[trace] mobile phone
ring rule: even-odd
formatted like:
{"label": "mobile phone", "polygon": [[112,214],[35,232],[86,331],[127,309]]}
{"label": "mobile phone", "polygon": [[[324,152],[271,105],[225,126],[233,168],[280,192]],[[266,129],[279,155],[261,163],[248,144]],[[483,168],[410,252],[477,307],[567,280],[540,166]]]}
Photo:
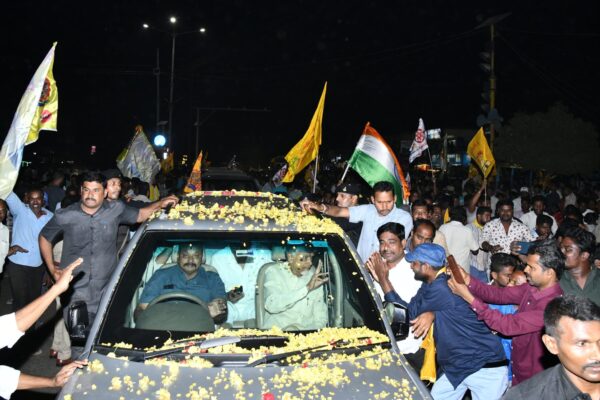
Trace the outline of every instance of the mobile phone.
{"label": "mobile phone", "polygon": [[520,246],[519,254],[526,255],[529,249],[533,243],[531,242],[518,241],[517,244],[518,245]]}
{"label": "mobile phone", "polygon": [[456,262],[454,256],[452,255],[447,256],[448,266],[449,267],[452,273],[454,279],[457,283],[461,284],[465,284],[460,268]]}
{"label": "mobile phone", "polygon": [[243,293],[243,286],[239,286],[237,287],[236,287],[232,290],[234,294],[239,294]]}

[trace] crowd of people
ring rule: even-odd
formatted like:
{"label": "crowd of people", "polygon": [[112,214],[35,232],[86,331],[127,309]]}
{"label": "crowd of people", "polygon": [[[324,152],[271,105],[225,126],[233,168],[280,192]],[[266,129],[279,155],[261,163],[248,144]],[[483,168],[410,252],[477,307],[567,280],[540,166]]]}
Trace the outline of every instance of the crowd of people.
{"label": "crowd of people", "polygon": [[[427,175],[414,179],[410,196],[402,206],[391,182],[378,182],[371,188],[356,175],[336,186],[336,169],[322,172],[315,194],[306,180],[296,185],[271,185],[271,190],[291,196],[306,212],[324,214],[338,223],[355,245],[359,257],[372,276],[381,298],[406,306],[413,326],[410,336],[397,344],[412,367],[433,383],[431,390],[433,399],[461,399],[469,390],[473,399],[565,398],[600,399],[600,256],[598,242],[600,238],[600,186],[570,180],[535,182],[513,193],[500,183],[479,179],[440,179]],[[0,322],[21,333],[36,327],[37,311],[27,324],[19,323],[19,315],[44,298],[42,309],[67,289],[75,263],[81,275],[73,282],[69,296],[61,298],[63,313],[84,304],[92,322],[105,287],[132,230],[155,211],[177,203],[182,180],[159,177],[154,185],[122,177],[117,169],[76,174],[58,171],[41,175],[39,180],[23,179],[1,205],[0,256],[5,263],[3,278],[9,281],[14,312]],[[82,362],[76,362],[63,319],[56,323],[52,353],[58,365],[71,367],[61,370],[54,380],[37,380],[3,366],[0,396],[8,398],[14,389],[61,385]],[[446,268],[449,255],[457,262],[459,269]],[[2,346],[10,346],[19,338],[13,334]],[[308,276],[300,285],[321,283]],[[179,254],[194,258],[193,247]],[[217,305],[211,316],[219,315],[221,305]],[[277,302],[265,306],[274,308],[283,306]]]}

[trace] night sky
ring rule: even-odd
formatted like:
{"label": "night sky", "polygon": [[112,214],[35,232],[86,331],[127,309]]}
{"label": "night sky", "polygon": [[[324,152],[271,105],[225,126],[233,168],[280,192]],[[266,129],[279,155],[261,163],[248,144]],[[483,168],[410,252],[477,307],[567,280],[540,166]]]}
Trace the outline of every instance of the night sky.
{"label": "night sky", "polygon": [[323,125],[323,147],[349,156],[367,120],[386,138],[413,134],[420,116],[428,127],[475,129],[485,75],[479,65],[490,31],[473,29],[485,18],[507,12],[513,13],[498,25],[499,36],[496,41],[498,86],[497,101],[500,114],[506,119],[516,112],[545,111],[549,105],[561,100],[578,117],[600,126],[599,90],[600,2],[582,2],[464,1],[240,1],[191,1],[126,0],[111,2],[3,2],[0,119],[4,138],[25,87],[52,44],[58,40],[54,70],[59,90],[59,132],[43,132],[36,144],[27,147],[26,160],[35,152],[55,152],[55,159],[74,159],[89,163],[89,146],[96,145],[95,165],[108,168],[132,136],[135,124],[141,123],[151,138],[155,130],[156,79],[152,72],[156,62],[156,49],[160,48],[161,88],[161,120],[167,120],[171,43],[170,34],[142,29],[142,22],[170,31],[169,16],[177,16],[176,30],[181,32],[206,27],[206,34],[194,33],[177,37],[176,54],[174,137],[176,151],[194,156],[196,107],[268,110],[264,112],[201,111],[200,147],[209,151],[212,161],[227,161],[235,154],[248,164],[264,164],[272,157],[284,155],[306,131],[325,82],[329,81]]}

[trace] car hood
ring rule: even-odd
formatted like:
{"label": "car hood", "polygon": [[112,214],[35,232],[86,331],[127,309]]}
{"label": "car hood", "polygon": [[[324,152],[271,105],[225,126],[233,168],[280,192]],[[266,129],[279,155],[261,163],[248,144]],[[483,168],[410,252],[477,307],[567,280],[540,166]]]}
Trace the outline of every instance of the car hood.
{"label": "car hood", "polygon": [[421,383],[417,383],[414,375],[409,375],[404,359],[387,349],[367,355],[360,354],[348,360],[339,359],[335,362],[321,363],[310,362],[298,365],[287,366],[265,365],[258,367],[218,367],[201,368],[169,362],[161,365],[139,363],[108,357],[97,353],[90,355],[90,364],[86,369],[75,373],[57,398],[66,400],[98,398],[107,399],[206,399],[247,399],[266,400],[315,398],[340,399],[362,399],[371,398],[412,399],[431,398]]}

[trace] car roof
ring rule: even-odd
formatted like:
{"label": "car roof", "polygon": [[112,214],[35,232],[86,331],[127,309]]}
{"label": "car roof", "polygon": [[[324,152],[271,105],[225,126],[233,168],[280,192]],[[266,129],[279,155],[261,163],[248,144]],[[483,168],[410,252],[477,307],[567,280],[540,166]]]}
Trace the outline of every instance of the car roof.
{"label": "car roof", "polygon": [[342,229],[334,222],[328,218],[318,218],[303,211],[289,199],[281,195],[265,192],[233,191],[197,191],[184,196],[179,204],[171,208],[167,214],[155,213],[145,229],[150,230],[191,230],[281,232],[318,233],[331,233],[344,236]]}

